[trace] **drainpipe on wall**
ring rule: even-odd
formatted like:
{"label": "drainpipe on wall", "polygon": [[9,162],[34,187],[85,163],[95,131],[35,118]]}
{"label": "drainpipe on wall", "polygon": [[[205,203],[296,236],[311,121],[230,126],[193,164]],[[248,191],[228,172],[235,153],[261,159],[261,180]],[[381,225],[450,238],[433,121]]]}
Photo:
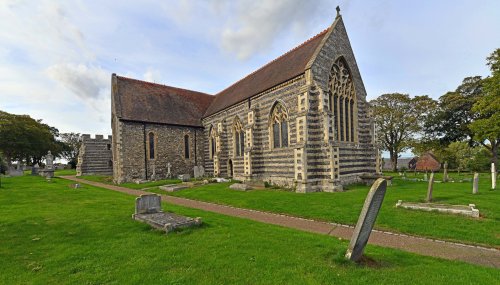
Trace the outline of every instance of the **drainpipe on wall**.
{"label": "drainpipe on wall", "polygon": [[194,152],[195,166],[197,166],[197,131],[195,128],[194,137]]}
{"label": "drainpipe on wall", "polygon": [[147,157],[147,149],[146,142],[147,144],[146,129],[145,123],[143,123],[143,127],[144,145],[144,154],[145,172],[145,177],[146,181],[148,178],[148,174]]}

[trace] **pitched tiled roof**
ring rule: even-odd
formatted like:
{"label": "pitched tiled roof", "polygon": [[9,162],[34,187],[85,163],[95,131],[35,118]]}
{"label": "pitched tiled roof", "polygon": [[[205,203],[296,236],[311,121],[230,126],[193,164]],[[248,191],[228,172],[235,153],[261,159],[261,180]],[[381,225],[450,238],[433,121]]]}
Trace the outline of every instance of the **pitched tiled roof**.
{"label": "pitched tiled roof", "polygon": [[117,81],[116,92],[113,92],[115,109],[116,115],[121,119],[135,121],[157,123],[191,126],[201,126],[201,118],[212,101],[214,96],[199,92],[152,83],[124,77],[120,76],[116,76]]}
{"label": "pitched tiled roof", "polygon": [[317,49],[328,30],[327,29],[300,45],[274,60],[225,89],[217,94],[215,98],[205,113],[204,117],[211,115],[223,109],[249,98],[295,77],[305,72],[305,68]]}

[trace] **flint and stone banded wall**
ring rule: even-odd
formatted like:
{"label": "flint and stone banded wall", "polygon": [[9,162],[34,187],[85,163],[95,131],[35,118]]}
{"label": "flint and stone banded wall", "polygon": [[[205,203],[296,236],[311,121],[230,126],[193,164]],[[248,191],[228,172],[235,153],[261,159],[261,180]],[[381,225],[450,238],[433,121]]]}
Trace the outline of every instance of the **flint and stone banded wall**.
{"label": "flint and stone banded wall", "polygon": [[[213,115],[203,119],[206,141],[204,148],[205,167],[207,172],[221,176],[230,176],[230,164],[233,168],[233,178],[241,180],[249,180],[254,179],[266,181],[274,184],[291,188],[295,187],[294,151],[297,141],[297,127],[296,120],[298,112],[298,95],[306,89],[304,76],[299,76],[264,93],[253,97]],[[278,148],[271,148],[270,125],[270,114],[276,102],[284,106],[288,115],[288,147]],[[244,153],[240,156],[236,156],[233,128],[235,118],[239,119],[245,131],[245,146]],[[211,128],[217,128],[217,132],[220,139],[220,145],[214,158],[210,158],[209,143]],[[214,161],[218,169],[214,172]]]}
{"label": "flint and stone banded wall", "polygon": [[[321,154],[329,159],[333,158],[331,168],[331,177],[334,185],[344,185],[359,182],[361,174],[376,174],[376,160],[377,152],[375,147],[373,122],[369,115],[369,106],[366,100],[366,92],[343,22],[339,21],[331,33],[326,39],[323,47],[320,51],[311,67],[311,79],[318,90],[318,111],[320,119],[320,127],[325,133],[325,139],[323,146],[317,145],[313,151]],[[356,129],[354,142],[346,142],[338,140],[333,122],[333,114],[329,109],[329,76],[333,65],[339,58],[343,58],[348,64],[354,85],[356,95],[355,122]],[[319,171],[314,177],[326,179],[329,172],[324,169],[321,175]],[[320,160],[319,165],[327,163]]]}
{"label": "flint and stone banded wall", "polygon": [[[138,122],[125,121],[114,119],[112,123],[117,125],[112,129],[116,132],[113,149],[115,155],[114,176],[114,181],[117,183],[130,182],[136,180],[142,180],[151,179],[153,174],[155,179],[162,179],[167,178],[168,170],[167,163],[171,164],[170,173],[172,178],[182,174],[189,174],[193,177],[193,169],[195,165],[203,165],[203,132],[202,128]],[[149,134],[153,132],[155,141],[154,159],[150,159],[149,154]],[[189,138],[189,158],[185,158],[184,143],[184,138],[187,134]]]}
{"label": "flint and stone banded wall", "polygon": [[79,152],[77,167],[76,166],[77,176],[86,175],[113,175],[113,160],[111,147],[112,145],[112,136],[110,136],[106,139],[101,135],[96,135],[94,139],[88,134],[83,134],[81,140],[81,146]]}

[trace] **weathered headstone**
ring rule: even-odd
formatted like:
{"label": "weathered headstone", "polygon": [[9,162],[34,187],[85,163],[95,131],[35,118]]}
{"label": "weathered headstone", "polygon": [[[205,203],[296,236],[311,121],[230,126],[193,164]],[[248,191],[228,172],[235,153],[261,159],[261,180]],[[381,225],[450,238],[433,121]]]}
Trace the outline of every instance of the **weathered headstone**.
{"label": "weathered headstone", "polygon": [[53,163],[54,157],[51,153],[50,149],[45,157],[46,161],[46,165],[45,169],[49,170],[53,170],[54,168]]}
{"label": "weathered headstone", "polygon": [[171,164],[169,161],[166,166],[167,166],[167,178],[171,178],[172,177],[171,170]]}
{"label": "weathered headstone", "polygon": [[386,179],[378,178],[372,186],[365,200],[362,210],[350,241],[348,249],[345,256],[347,259],[358,262],[362,255],[372,230],[379,211],[385,196],[387,185]]}
{"label": "weathered headstone", "polygon": [[179,179],[184,182],[185,182],[189,181],[191,177],[190,176],[189,174],[181,174],[183,175],[178,175],[178,179]]}
{"label": "weathered headstone", "polygon": [[252,188],[252,187],[246,184],[240,183],[236,183],[229,186],[229,188],[233,190],[244,191],[251,190]]}
{"label": "weathered headstone", "polygon": [[444,164],[443,180],[443,182],[448,182],[448,164],[446,161]]}
{"label": "weathered headstone", "polygon": [[18,168],[16,168],[12,166],[10,166],[7,170],[7,174],[10,176],[14,177],[21,176],[23,175],[23,171],[19,168],[19,163],[17,167]]}
{"label": "weathered headstone", "polygon": [[427,171],[424,176],[424,181],[428,181],[428,176]]}
{"label": "weathered headstone", "polygon": [[39,175],[39,166],[37,162],[33,167],[32,165],[31,175]]}
{"label": "weathered headstone", "polygon": [[496,189],[496,178],[497,174],[496,171],[495,163],[491,163],[491,175],[492,185],[492,189]]}
{"label": "weathered headstone", "polygon": [[432,172],[430,176],[430,178],[428,184],[428,188],[426,202],[430,203],[431,202],[432,202],[433,182],[434,184],[434,173]]}
{"label": "weathered headstone", "polygon": [[152,166],[152,173],[150,179],[151,181],[155,181],[156,179],[156,167],[154,163]]}
{"label": "weathered headstone", "polygon": [[474,173],[473,184],[473,194],[477,194],[478,192],[478,187],[479,175],[476,171],[476,173]]}
{"label": "weathered headstone", "polygon": [[194,178],[196,178],[203,177],[205,173],[203,166],[199,165],[200,166],[194,166],[193,172],[194,170]]}
{"label": "weathered headstone", "polygon": [[135,214],[145,214],[156,213],[161,212],[161,196],[156,194],[144,194],[137,198],[136,197]]}

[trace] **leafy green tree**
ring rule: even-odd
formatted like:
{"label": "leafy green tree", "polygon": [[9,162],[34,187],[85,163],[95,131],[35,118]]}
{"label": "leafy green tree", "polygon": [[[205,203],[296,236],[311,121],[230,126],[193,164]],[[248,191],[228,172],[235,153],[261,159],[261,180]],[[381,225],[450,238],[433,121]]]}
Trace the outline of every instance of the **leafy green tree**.
{"label": "leafy green tree", "polygon": [[435,112],[430,114],[425,123],[425,136],[428,137],[438,138],[441,145],[445,146],[452,142],[468,140],[471,145],[474,145],[473,134],[468,125],[477,118],[477,114],[472,111],[472,106],[482,97],[483,82],[480,76],[466,77],[462,83],[455,91],[447,93],[439,98],[438,107]]}
{"label": "leafy green tree", "polygon": [[63,148],[61,152],[61,156],[67,160],[70,165],[71,163],[72,168],[75,168],[77,163],[77,159],[79,151],[81,144],[81,140],[80,142],[81,137],[80,133],[64,133],[60,134],[60,140],[63,144]]}
{"label": "leafy green tree", "polygon": [[473,138],[485,147],[490,153],[491,157],[491,161],[498,165],[498,155],[500,144],[500,49],[496,49],[487,59],[487,64],[490,68],[493,74],[483,80],[483,96],[475,102],[472,108],[472,112],[477,116],[477,119],[470,123],[469,127],[473,134]]}
{"label": "leafy green tree", "polygon": [[27,163],[39,163],[45,155],[50,149],[56,156],[60,150],[60,145],[56,143],[55,137],[58,133],[58,130],[31,118],[29,115],[15,115],[0,111],[0,139],[0,151],[3,152],[6,162],[10,165],[13,160],[26,160]]}
{"label": "leafy green tree", "polygon": [[435,110],[437,102],[425,95],[412,98],[407,94],[393,93],[391,94],[383,94],[374,100],[370,101],[372,108],[375,122],[377,129],[377,136],[383,150],[388,151],[394,172],[397,170],[397,159],[400,153],[408,149],[416,139],[418,134],[422,131],[424,123],[424,118]]}

